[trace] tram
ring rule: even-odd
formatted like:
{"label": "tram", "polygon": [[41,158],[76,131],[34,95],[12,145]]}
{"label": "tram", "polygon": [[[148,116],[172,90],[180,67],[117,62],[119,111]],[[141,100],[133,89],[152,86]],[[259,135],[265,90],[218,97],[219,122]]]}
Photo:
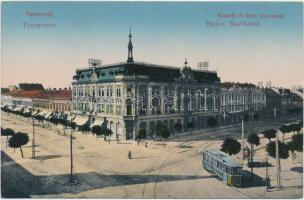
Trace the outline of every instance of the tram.
{"label": "tram", "polygon": [[232,186],[241,187],[242,183],[242,165],[237,162],[230,157],[225,153],[221,151],[217,150],[205,150],[203,153],[202,163],[205,169],[211,173],[217,176],[217,177],[228,185]]}

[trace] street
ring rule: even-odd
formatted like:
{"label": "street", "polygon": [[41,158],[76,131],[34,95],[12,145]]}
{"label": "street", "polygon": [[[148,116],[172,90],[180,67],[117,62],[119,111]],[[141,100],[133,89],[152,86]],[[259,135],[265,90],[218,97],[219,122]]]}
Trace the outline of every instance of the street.
{"label": "street", "polygon": [[[1,137],[2,151],[2,197],[11,197],[54,198],[181,198],[301,198],[303,185],[302,180],[303,175],[302,158],[302,153],[297,153],[297,160],[289,158],[281,161],[282,165],[282,180],[283,190],[277,191],[273,188],[267,193],[264,186],[256,187],[238,188],[230,187],[211,175],[201,165],[201,152],[205,149],[219,149],[223,139],[229,137],[241,139],[241,132],[240,125],[223,127],[196,132],[191,135],[176,136],[166,140],[164,146],[162,141],[148,141],[148,148],[143,141],[138,147],[137,142],[129,141],[121,141],[117,144],[114,137],[110,144],[101,138],[97,138],[91,134],[86,134],[76,131],[73,136],[74,177],[80,182],[76,185],[69,185],[70,162],[69,135],[62,134],[62,126],[58,125],[57,129],[52,125],[44,124],[44,128],[36,122],[35,130],[36,152],[36,158],[32,159],[31,141],[23,147],[24,155],[22,160],[19,149],[5,148],[6,137]],[[11,115],[2,114],[2,128],[11,128],[15,130],[28,133],[31,139],[32,131],[31,121]],[[274,121],[258,121],[253,124],[253,132],[257,132],[270,128],[278,128],[283,123],[294,121],[297,119],[287,119]],[[265,152],[264,147],[268,140],[261,137],[261,145],[256,148],[255,159],[265,160]],[[275,161],[272,157],[269,161],[273,165],[269,169],[272,180],[272,186],[275,186]],[[261,178],[265,178],[265,168],[254,168],[254,173]],[[132,159],[128,159],[128,150],[132,151]],[[241,162],[239,153],[233,157]],[[287,140],[293,133],[289,133],[284,136]],[[248,131],[245,123],[245,136]],[[66,133],[71,131],[67,128]],[[244,170],[248,170],[245,165]]]}

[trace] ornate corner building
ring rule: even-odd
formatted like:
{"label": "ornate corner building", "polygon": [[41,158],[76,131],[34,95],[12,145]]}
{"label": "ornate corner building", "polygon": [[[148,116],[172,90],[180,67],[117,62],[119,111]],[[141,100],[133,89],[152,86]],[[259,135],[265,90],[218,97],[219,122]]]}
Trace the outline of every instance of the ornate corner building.
{"label": "ornate corner building", "polygon": [[[209,117],[219,118],[220,110],[220,80],[216,72],[204,70],[195,70],[188,66],[186,60],[183,67],[162,66],[134,61],[133,56],[132,36],[130,31],[128,50],[128,57],[126,62],[108,65],[94,64],[88,67],[76,70],[76,74],[73,78],[72,87],[72,113],[76,114],[76,117],[88,120],[80,120],[91,125],[99,125],[105,121],[116,137],[123,139],[134,139],[140,129],[145,129],[148,137],[152,137],[157,135],[157,128],[161,124],[169,129],[171,134],[188,131],[187,123],[191,122],[194,123],[194,130],[205,128]],[[183,128],[179,132],[173,128],[177,123],[181,124]]]}

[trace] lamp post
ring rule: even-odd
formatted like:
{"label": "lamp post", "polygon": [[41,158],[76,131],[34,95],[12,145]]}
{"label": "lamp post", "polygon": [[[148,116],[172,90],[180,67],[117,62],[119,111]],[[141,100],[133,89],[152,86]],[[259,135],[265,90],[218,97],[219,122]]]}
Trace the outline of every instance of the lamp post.
{"label": "lamp post", "polygon": [[266,153],[266,175],[265,179],[266,183],[266,192],[268,192],[268,188],[270,184],[270,181],[268,173],[268,156]]}
{"label": "lamp post", "polygon": [[276,167],[277,175],[276,173],[277,177],[277,190],[281,189],[280,173],[280,167],[279,152],[279,147],[278,136],[278,132],[276,132],[276,139],[275,143],[276,147],[275,150],[276,148]]}
{"label": "lamp post", "polygon": [[70,121],[71,128],[70,139],[70,183],[73,183],[73,146],[72,142],[73,138],[72,137],[73,133],[72,122],[72,118]]}
{"label": "lamp post", "polygon": [[[32,130],[33,128],[32,137],[32,158],[35,158],[35,137],[34,124],[35,126],[34,121],[34,117],[32,114]],[[34,109],[31,110],[34,111]]]}

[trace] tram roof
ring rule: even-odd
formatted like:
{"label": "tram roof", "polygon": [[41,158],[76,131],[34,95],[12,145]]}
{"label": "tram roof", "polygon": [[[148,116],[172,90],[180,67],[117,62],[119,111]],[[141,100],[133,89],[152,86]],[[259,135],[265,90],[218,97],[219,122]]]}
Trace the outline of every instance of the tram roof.
{"label": "tram roof", "polygon": [[207,150],[203,153],[207,153],[208,154],[217,160],[223,163],[228,166],[233,167],[242,167],[242,165],[236,161],[231,158],[230,156],[223,152],[218,150]]}

